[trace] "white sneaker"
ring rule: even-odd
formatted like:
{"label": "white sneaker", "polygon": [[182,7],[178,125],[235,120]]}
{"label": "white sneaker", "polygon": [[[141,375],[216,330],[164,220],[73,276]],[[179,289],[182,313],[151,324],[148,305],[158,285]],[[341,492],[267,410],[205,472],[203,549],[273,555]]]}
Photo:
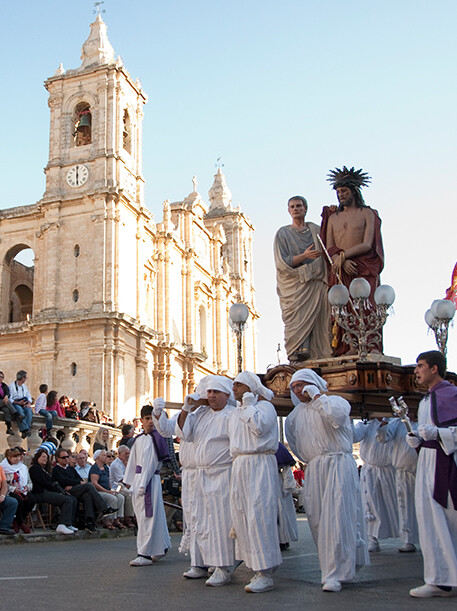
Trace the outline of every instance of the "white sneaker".
{"label": "white sneaker", "polygon": [[63,524],[59,524],[56,529],[56,534],[70,535],[74,534],[74,531],[68,527]]}
{"label": "white sneaker", "polygon": [[208,586],[222,586],[230,582],[231,578],[229,570],[217,567],[216,567],[213,573],[209,579],[204,583]]}
{"label": "white sneaker", "polygon": [[378,540],[376,537],[369,537],[368,547],[368,551],[371,552],[379,552],[380,550],[380,548]]}
{"label": "white sneaker", "polygon": [[259,593],[268,591],[274,589],[274,583],[272,578],[264,575],[260,572],[257,572],[254,576],[249,584],[245,586],[245,591],[252,593]]}
{"label": "white sneaker", "polygon": [[408,553],[415,552],[416,550],[416,548],[414,544],[408,543],[406,543],[404,544],[398,548],[398,551],[402,553]]}
{"label": "white sneaker", "polygon": [[189,579],[197,579],[204,578],[208,577],[208,573],[207,569],[202,568],[193,566],[191,566],[189,570],[183,573],[183,576]]}
{"label": "white sneaker", "polygon": [[74,532],[77,532],[78,530],[79,529],[71,525],[67,527]]}
{"label": "white sneaker", "polygon": [[130,566],[145,566],[152,565],[153,563],[152,559],[146,558],[142,556],[138,556],[138,557],[131,561],[129,562]]}
{"label": "white sneaker", "polygon": [[443,590],[437,586],[429,584],[425,584],[425,585],[411,589],[409,592],[410,596],[420,598],[443,597],[450,597],[454,595],[453,591],[447,591]]}
{"label": "white sneaker", "polygon": [[341,584],[339,581],[335,580],[327,580],[323,585],[322,590],[328,592],[337,592],[341,591]]}

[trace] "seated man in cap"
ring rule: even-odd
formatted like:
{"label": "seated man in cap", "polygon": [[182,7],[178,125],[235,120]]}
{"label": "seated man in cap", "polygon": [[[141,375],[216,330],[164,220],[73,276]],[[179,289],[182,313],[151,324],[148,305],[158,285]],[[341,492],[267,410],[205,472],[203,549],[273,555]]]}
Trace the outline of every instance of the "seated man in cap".
{"label": "seated man in cap", "polygon": [[[195,393],[186,397],[182,410],[178,418],[178,424],[182,432],[182,438],[194,446],[196,470],[195,477],[194,503],[190,506],[192,528],[190,532],[189,548],[191,559],[191,568],[184,573],[184,577],[192,579],[208,577],[208,567],[216,567],[214,572],[206,581],[207,586],[223,586],[231,580],[229,568],[234,564],[234,548],[233,541],[229,536],[231,525],[230,502],[230,480],[232,460],[230,454],[228,431],[228,421],[231,413],[234,409],[234,400],[231,393],[232,381],[222,376],[210,375],[202,379],[198,385]],[[191,413],[192,406],[202,398],[207,399],[207,404],[202,405],[195,411]]]}
{"label": "seated man in cap", "polygon": [[344,398],[324,395],[327,388],[326,382],[311,369],[300,369],[293,374],[290,385],[292,400],[296,406],[286,419],[286,435],[292,450],[300,460],[307,463],[303,492],[304,503],[312,535],[317,547],[324,591],[337,592],[341,590],[341,582],[352,579],[358,566],[369,564],[369,557],[366,540],[360,486],[356,464],[352,455],[352,442],[353,436],[350,418],[350,405]]}
{"label": "seated man in cap", "polygon": [[230,414],[229,423],[230,451],[233,461],[230,495],[233,528],[231,533],[235,539],[235,558],[245,562],[246,566],[255,571],[255,575],[245,587],[246,592],[259,593],[273,589],[272,571],[282,562],[277,526],[279,489],[278,482],[276,452],[278,448],[278,428],[275,408],[269,401],[273,396],[273,392],[262,385],[259,378],[255,374],[245,371],[236,376],[233,386],[234,395],[237,401],[237,408]]}

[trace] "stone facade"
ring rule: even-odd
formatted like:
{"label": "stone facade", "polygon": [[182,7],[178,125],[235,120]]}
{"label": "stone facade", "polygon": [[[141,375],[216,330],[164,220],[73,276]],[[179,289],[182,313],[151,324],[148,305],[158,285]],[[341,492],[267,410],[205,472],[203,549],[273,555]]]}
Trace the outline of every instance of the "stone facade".
{"label": "stone facade", "polygon": [[[134,417],[148,396],[164,396],[168,401],[179,402],[208,373],[236,374],[236,341],[228,322],[228,309],[234,302],[243,301],[250,310],[250,323],[245,333],[244,366],[255,369],[257,311],[255,307],[252,268],[253,224],[239,208],[232,208],[231,195],[220,168],[215,176],[208,207],[198,192],[195,178],[193,191],[183,201],[163,204],[163,221],[156,223],[145,205],[141,152],[143,105],[148,101],[139,81],[134,82],[109,43],[105,25],[98,15],[82,51],[82,64],[78,69],[65,71],[62,66],[44,83],[49,93],[50,119],[49,161],[46,167],[46,192],[36,204],[0,210],[1,314],[0,337],[0,367],[10,382],[18,369],[28,370],[30,391],[36,396],[41,383],[80,400],[93,400],[116,420]],[[34,251],[33,267],[28,268],[13,259],[26,247]]]}

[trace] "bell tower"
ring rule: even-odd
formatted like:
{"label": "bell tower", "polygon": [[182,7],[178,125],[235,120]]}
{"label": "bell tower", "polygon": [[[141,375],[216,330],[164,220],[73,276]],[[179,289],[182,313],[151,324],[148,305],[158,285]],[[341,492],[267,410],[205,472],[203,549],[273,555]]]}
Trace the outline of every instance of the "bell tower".
{"label": "bell tower", "polygon": [[134,82],[119,57],[115,58],[114,50],[107,37],[107,26],[98,14],[82,47],[82,63],[79,68],[65,71],[61,64],[54,75],[44,83],[49,93],[50,121],[49,159],[46,168],[46,190],[42,201],[69,199],[85,195],[93,195],[107,189],[121,189],[133,204],[142,205],[144,180],[142,174],[141,144],[143,105],[148,101],[139,81]]}

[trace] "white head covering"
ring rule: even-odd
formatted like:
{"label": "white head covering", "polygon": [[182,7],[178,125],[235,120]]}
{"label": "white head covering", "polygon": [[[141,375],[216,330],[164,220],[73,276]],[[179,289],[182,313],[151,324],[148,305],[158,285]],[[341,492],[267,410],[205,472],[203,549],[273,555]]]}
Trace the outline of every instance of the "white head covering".
{"label": "white head covering", "polygon": [[262,385],[259,377],[255,374],[251,372],[247,371],[243,371],[237,375],[234,381],[244,384],[249,387],[252,392],[261,396],[268,401],[269,401],[273,398],[274,394],[271,390]]}
{"label": "white head covering", "polygon": [[[328,389],[326,381],[311,369],[302,368],[304,369],[300,369],[293,374],[290,382],[290,386],[297,381],[303,381],[315,386],[322,392],[326,392]],[[291,397],[294,405],[298,405],[300,401],[291,388]]]}
{"label": "white head covering", "polygon": [[225,376],[213,375],[207,375],[199,382],[196,388],[195,393],[202,397],[206,397],[208,390],[215,390],[223,392],[229,395],[228,403],[232,405],[236,404],[233,394],[232,389],[233,385],[233,381]]}

